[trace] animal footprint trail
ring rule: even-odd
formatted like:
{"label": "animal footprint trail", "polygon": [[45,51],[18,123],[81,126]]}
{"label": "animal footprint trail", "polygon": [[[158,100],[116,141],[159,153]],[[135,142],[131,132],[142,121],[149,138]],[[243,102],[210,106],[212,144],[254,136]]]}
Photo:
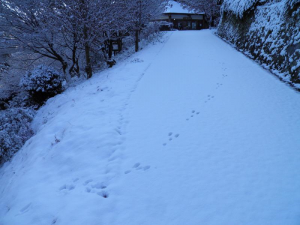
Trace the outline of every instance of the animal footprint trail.
{"label": "animal footprint trail", "polygon": [[66,184],[62,186],[58,189],[61,191],[70,191],[74,189],[75,189],[75,185],[71,184],[69,185]]}
{"label": "animal footprint trail", "polygon": [[126,174],[128,174],[132,172],[132,170],[141,171],[145,171],[149,170],[151,166],[150,165],[142,166],[141,163],[137,162],[139,163],[135,163],[132,167],[132,169],[127,170],[123,173]]}
{"label": "animal footprint trail", "polygon": [[207,99],[203,102],[206,103],[210,101],[216,97],[213,95],[207,95]]}
{"label": "animal footprint trail", "polygon": [[186,117],[186,121],[188,121],[194,117],[200,114],[201,113],[195,110],[192,110],[190,115],[187,119]]}
{"label": "animal footprint trail", "polygon": [[85,191],[88,193],[95,194],[99,196],[104,198],[108,198],[109,197],[109,193],[107,189],[108,187],[108,185],[106,183],[102,182],[96,182],[95,184],[91,178],[83,183],[84,186],[86,186]]}
{"label": "animal footprint trail", "polygon": [[217,83],[216,85],[216,89],[218,89],[222,86],[224,85],[221,83]]}
{"label": "animal footprint trail", "polygon": [[[179,137],[181,135],[179,134],[174,134],[173,132],[169,132],[167,136],[169,142],[170,141],[171,141]],[[167,142],[163,143],[163,146],[166,146],[167,144]]]}

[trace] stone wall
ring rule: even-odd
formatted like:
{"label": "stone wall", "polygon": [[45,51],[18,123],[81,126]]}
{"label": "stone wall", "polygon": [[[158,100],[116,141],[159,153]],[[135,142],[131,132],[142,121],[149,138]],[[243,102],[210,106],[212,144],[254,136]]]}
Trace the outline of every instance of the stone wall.
{"label": "stone wall", "polygon": [[[225,0],[222,7],[222,16],[220,24],[218,28],[217,33],[220,37],[233,44],[238,49],[261,64],[266,68],[270,70],[284,80],[300,87],[300,4],[300,0],[257,0],[256,2],[252,1],[251,7],[244,7],[246,11],[237,10],[235,11],[226,5]],[[242,2],[242,0],[230,0],[231,2],[238,1]]]}

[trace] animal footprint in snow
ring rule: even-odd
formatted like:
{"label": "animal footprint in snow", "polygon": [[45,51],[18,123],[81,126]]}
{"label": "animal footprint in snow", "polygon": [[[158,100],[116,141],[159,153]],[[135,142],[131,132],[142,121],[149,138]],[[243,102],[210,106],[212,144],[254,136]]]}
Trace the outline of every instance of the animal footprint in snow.
{"label": "animal footprint in snow", "polygon": [[[150,167],[149,165],[143,166],[142,167],[140,163],[135,163],[132,168],[136,170],[141,170],[145,171],[151,168]],[[132,170],[128,170],[123,173],[128,174],[131,172],[131,171]]]}
{"label": "animal footprint in snow", "polygon": [[75,185],[71,184],[72,185],[66,185],[66,184],[62,186],[58,189],[61,191],[70,191],[74,189],[75,189]]}
{"label": "animal footprint in snow", "polygon": [[190,117],[192,118],[200,114],[200,112],[195,111],[197,110],[192,110],[191,116]]}
{"label": "animal footprint in snow", "polygon": [[145,171],[149,169],[151,167],[149,165],[145,166],[141,166],[141,164],[140,163],[136,163],[133,167],[134,169],[139,170],[144,170]]}
{"label": "animal footprint in snow", "polygon": [[90,179],[89,179],[85,181],[83,185],[87,185],[94,180]]}
{"label": "animal footprint in snow", "polygon": [[28,204],[21,209],[20,211],[21,213],[25,213],[30,210],[31,203]]}
{"label": "animal footprint in snow", "polygon": [[171,132],[170,131],[168,137],[169,135],[169,141],[173,140],[173,133]]}
{"label": "animal footprint in snow", "polygon": [[[174,140],[174,139],[179,137],[179,134],[174,134],[173,132],[169,132],[168,135],[168,141],[170,141]],[[163,143],[163,146],[166,146],[167,144],[168,143]]]}
{"label": "animal footprint in snow", "polygon": [[130,170],[128,170],[124,172],[124,174],[128,174],[132,171]]}
{"label": "animal footprint in snow", "polygon": [[145,165],[142,169],[145,171],[151,168],[150,167],[148,164],[146,167]]}
{"label": "animal footprint in snow", "polygon": [[104,198],[108,198],[109,197],[109,193],[106,191],[101,191],[103,192],[98,192],[97,194],[102,197]]}
{"label": "animal footprint in snow", "polygon": [[138,167],[139,169],[140,163],[135,163],[133,166],[133,168],[137,169]]}
{"label": "animal footprint in snow", "polygon": [[[85,189],[87,193],[94,193],[104,198],[107,198],[108,196],[107,185],[105,183],[101,182],[97,182],[97,183],[92,184],[87,187],[85,188],[87,189]],[[90,183],[89,181],[88,185]],[[100,192],[98,191],[101,190]]]}
{"label": "animal footprint in snow", "polygon": [[220,88],[220,87],[224,84],[220,83],[215,84],[217,85],[216,89]]}
{"label": "animal footprint in snow", "polygon": [[214,96],[212,95],[208,95],[207,98],[208,99],[204,102],[206,103],[214,98]]}
{"label": "animal footprint in snow", "polygon": [[105,184],[101,182],[102,183],[98,183],[91,185],[92,188],[97,189],[106,189],[107,188],[107,184],[106,186]]}

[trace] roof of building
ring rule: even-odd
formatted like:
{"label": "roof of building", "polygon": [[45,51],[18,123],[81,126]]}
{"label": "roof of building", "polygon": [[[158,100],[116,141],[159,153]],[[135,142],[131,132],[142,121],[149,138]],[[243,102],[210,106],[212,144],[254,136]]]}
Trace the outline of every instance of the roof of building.
{"label": "roof of building", "polygon": [[164,13],[175,13],[192,14],[206,14],[204,13],[198,13],[193,10],[190,10],[186,8],[185,9],[183,5],[175,1],[169,1],[169,5],[166,9]]}

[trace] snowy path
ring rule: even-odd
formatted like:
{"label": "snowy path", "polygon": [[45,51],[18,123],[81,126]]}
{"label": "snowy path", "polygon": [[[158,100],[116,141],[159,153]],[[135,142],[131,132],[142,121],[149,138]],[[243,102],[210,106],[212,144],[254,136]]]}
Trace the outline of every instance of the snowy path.
{"label": "snowy path", "polygon": [[300,139],[299,135],[300,123],[300,96],[257,65],[207,31],[202,32],[175,32],[146,73],[129,103],[126,149],[127,161],[123,166],[126,175],[120,184],[121,190],[119,208],[115,224],[172,225],[196,224],[213,225],[284,225],[300,224]]}
{"label": "snowy path", "polygon": [[300,140],[299,136],[300,122],[300,95],[208,31],[167,33],[168,41],[147,48],[122,63],[97,75],[92,79],[52,99],[40,110],[33,125],[37,133],[10,162],[0,169],[0,225],[80,225],[84,224],[91,225],[295,225],[300,223]]}

